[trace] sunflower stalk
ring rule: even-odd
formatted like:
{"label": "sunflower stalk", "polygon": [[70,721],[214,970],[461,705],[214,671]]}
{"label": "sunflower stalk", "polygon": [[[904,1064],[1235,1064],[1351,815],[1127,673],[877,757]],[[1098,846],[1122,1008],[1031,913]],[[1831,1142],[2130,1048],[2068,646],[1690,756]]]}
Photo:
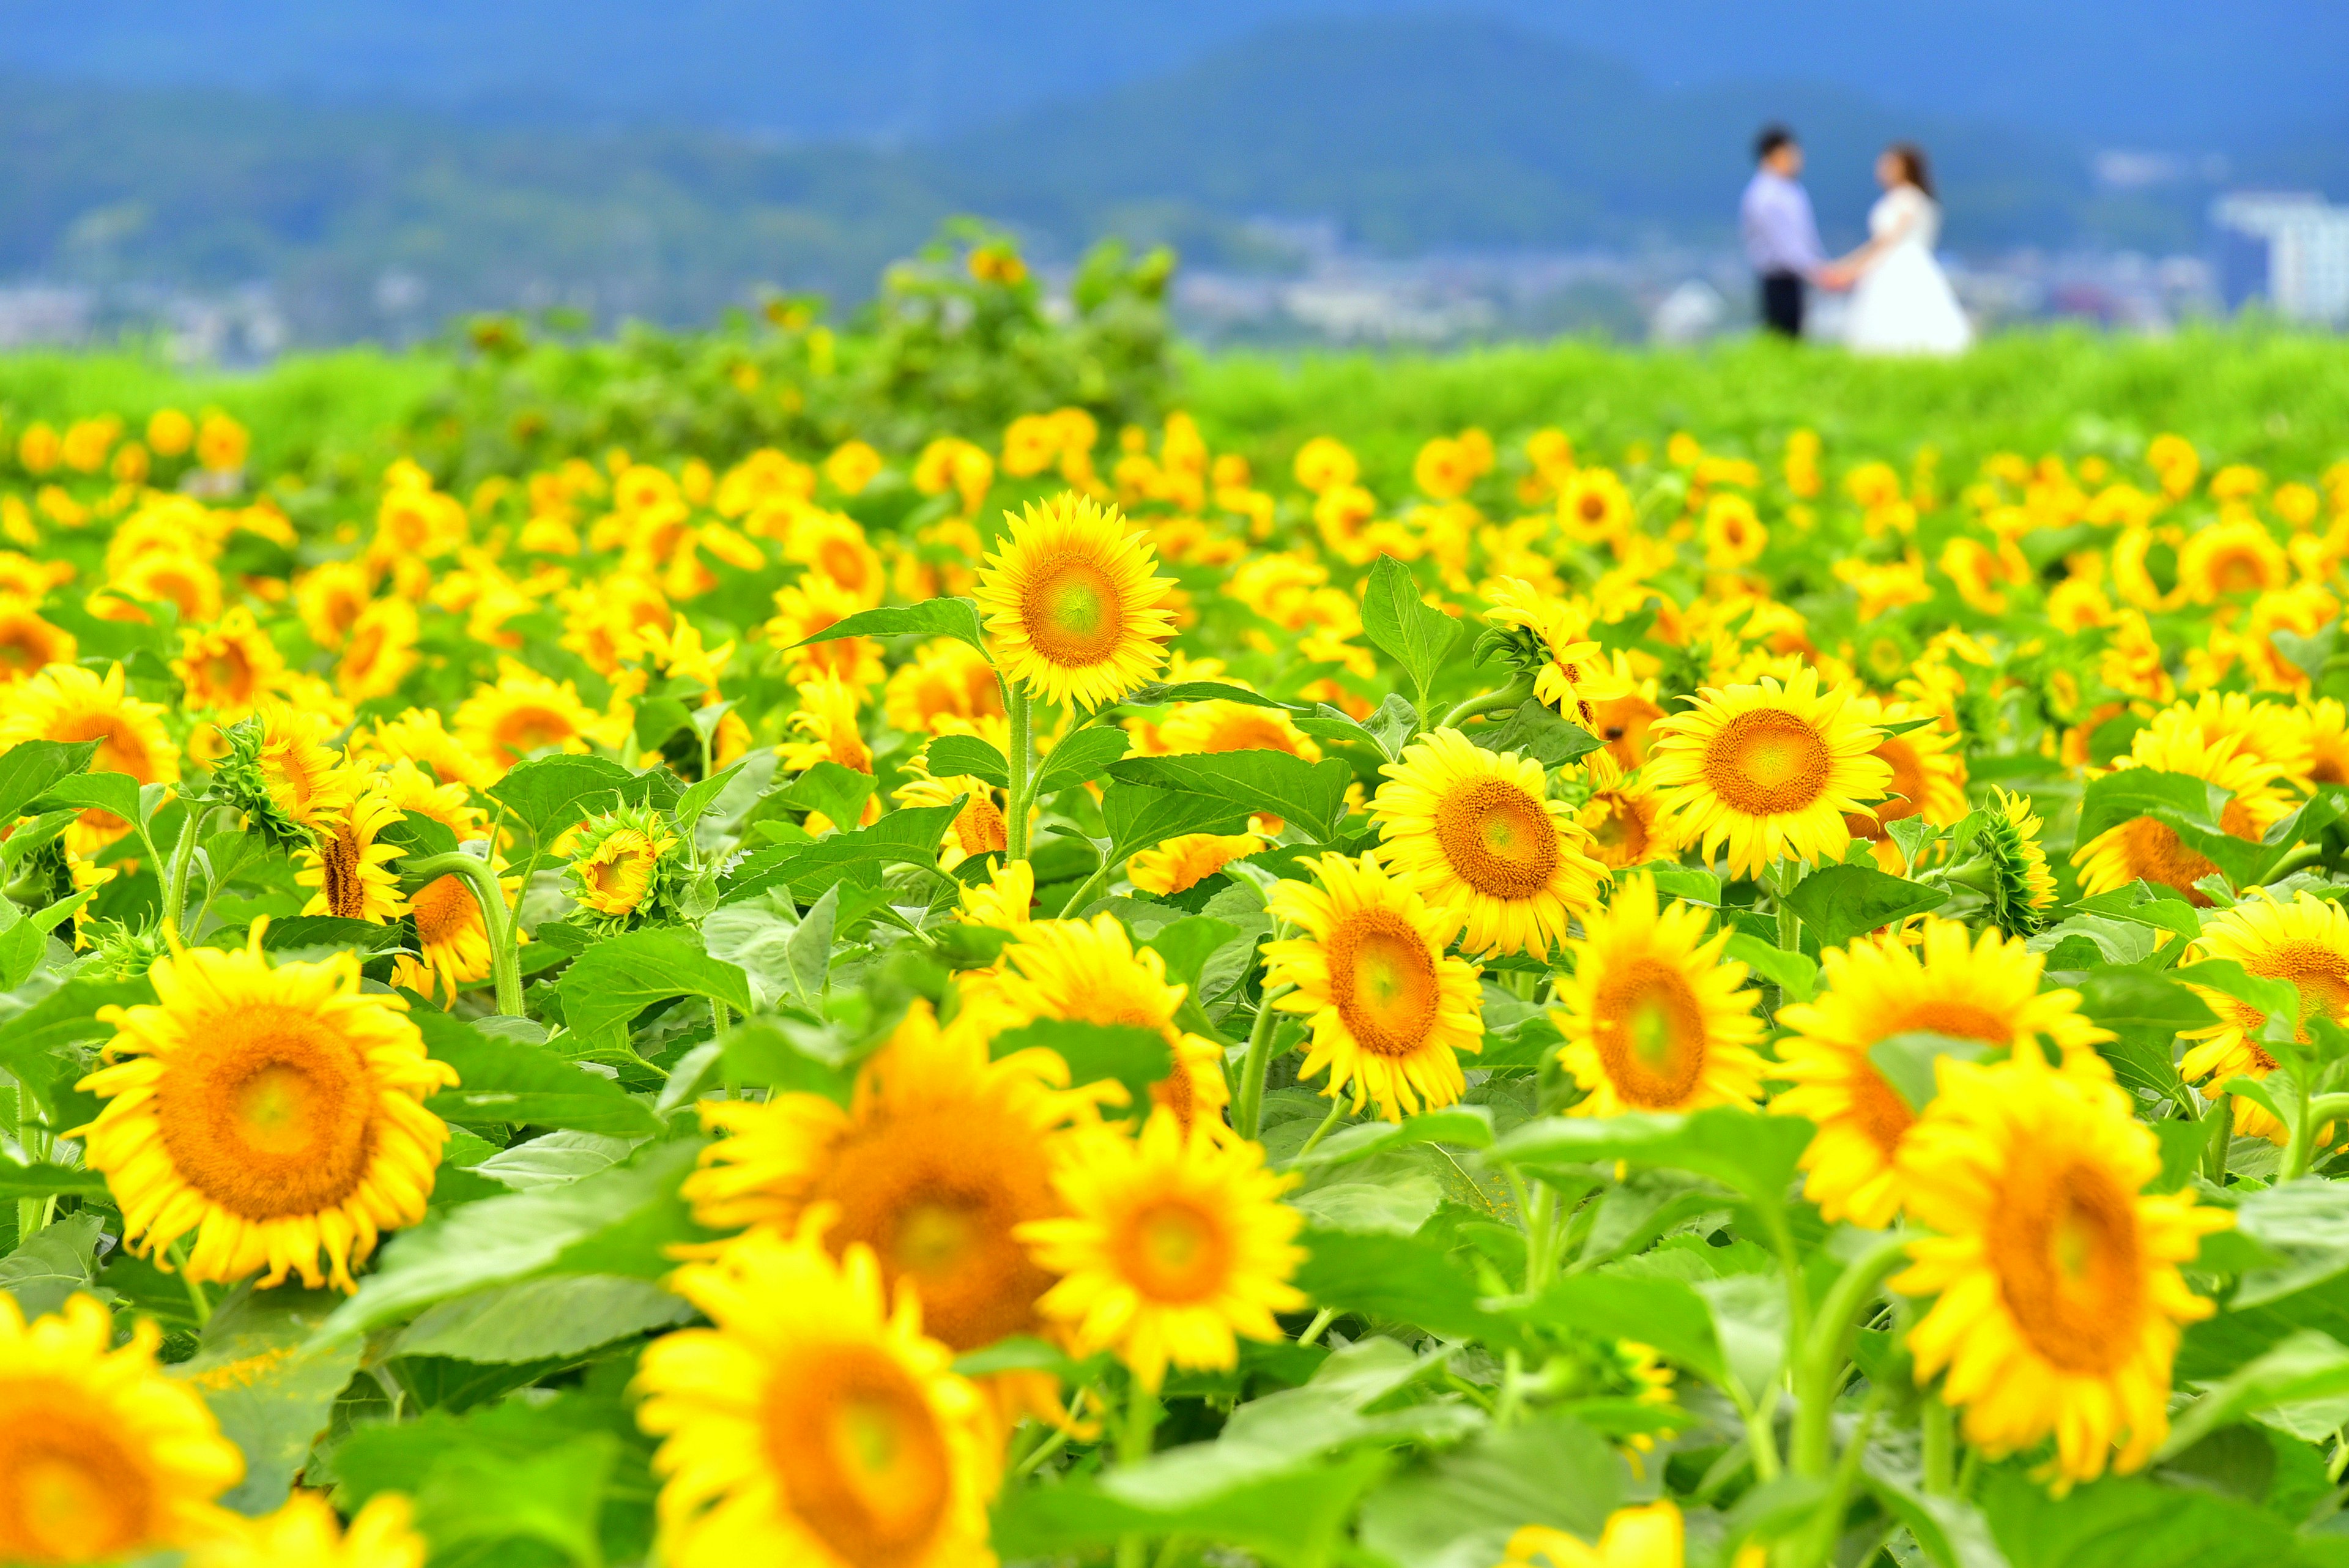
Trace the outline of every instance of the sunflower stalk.
{"label": "sunflower stalk", "polygon": [[[1153,1447],[1159,1407],[1155,1392],[1138,1376],[1133,1378],[1126,1418],[1120,1428],[1117,1438],[1117,1462],[1122,1468],[1135,1466],[1149,1457]],[[1137,1532],[1121,1538],[1117,1547],[1116,1568],[1142,1568],[1147,1557],[1147,1538]]]}
{"label": "sunflower stalk", "polygon": [[456,875],[467,882],[481,915],[491,953],[495,1006],[500,1014],[525,1017],[518,962],[513,942],[514,913],[507,909],[498,876],[489,862],[459,850],[409,862],[405,867],[411,876],[426,880],[446,875]]}
{"label": "sunflower stalk", "polygon": [[1444,716],[1436,728],[1456,729],[1469,719],[1492,712],[1518,708],[1534,694],[1535,677],[1529,672],[1518,676],[1503,690],[1464,701]]}
{"label": "sunflower stalk", "polygon": [[1029,815],[1033,744],[1031,702],[1028,692],[1015,682],[1006,682],[1005,697],[1009,732],[1008,764],[1006,864],[1024,861],[1029,857]]}
{"label": "sunflower stalk", "polygon": [[2304,1085],[2297,1087],[2298,1111],[2278,1172],[2278,1181],[2290,1180],[2306,1174],[2313,1161],[2316,1135],[2328,1124],[2349,1115],[2349,1093],[2335,1093],[2311,1096]]}
{"label": "sunflower stalk", "polygon": [[1825,1477],[1831,1465],[1831,1420],[1835,1399],[1847,1365],[1858,1314],[1873,1299],[1886,1278],[1906,1260],[1909,1237],[1896,1232],[1878,1241],[1845,1268],[1828,1291],[1798,1350],[1793,1378],[1797,1407],[1790,1463],[1797,1475]]}
{"label": "sunflower stalk", "polygon": [[208,804],[198,797],[189,800],[180,836],[171,858],[161,912],[166,929],[178,931],[183,922],[190,874],[200,836],[202,817],[208,814]]}
{"label": "sunflower stalk", "polygon": [[1232,1109],[1234,1128],[1243,1138],[1255,1139],[1259,1130],[1275,1018],[1274,1002],[1292,987],[1268,988],[1260,997],[1257,1016],[1250,1033]]}

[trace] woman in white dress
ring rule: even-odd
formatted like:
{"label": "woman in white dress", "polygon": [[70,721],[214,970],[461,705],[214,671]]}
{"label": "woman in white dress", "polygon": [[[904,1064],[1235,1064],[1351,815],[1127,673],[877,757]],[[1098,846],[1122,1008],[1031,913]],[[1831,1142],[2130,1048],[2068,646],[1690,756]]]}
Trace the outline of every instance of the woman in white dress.
{"label": "woman in white dress", "polygon": [[1887,192],[1870,210],[1869,241],[1831,268],[1841,279],[1854,279],[1847,328],[1847,344],[1855,353],[1872,355],[1953,355],[1964,351],[1972,342],[1973,331],[1934,254],[1940,218],[1924,154],[1911,143],[1896,143],[1878,157],[1876,174]]}

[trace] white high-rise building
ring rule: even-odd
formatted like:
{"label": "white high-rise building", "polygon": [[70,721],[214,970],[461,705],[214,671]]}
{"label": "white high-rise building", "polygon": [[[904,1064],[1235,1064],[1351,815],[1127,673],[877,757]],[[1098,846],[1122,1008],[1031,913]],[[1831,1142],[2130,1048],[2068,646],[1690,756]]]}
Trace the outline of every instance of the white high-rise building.
{"label": "white high-rise building", "polygon": [[2250,240],[2264,251],[2264,280],[2249,280],[2279,313],[2292,319],[2339,325],[2349,321],[2349,207],[2333,206],[2322,195],[2312,192],[2238,192],[2220,199],[2211,209],[2212,223],[2226,234]]}

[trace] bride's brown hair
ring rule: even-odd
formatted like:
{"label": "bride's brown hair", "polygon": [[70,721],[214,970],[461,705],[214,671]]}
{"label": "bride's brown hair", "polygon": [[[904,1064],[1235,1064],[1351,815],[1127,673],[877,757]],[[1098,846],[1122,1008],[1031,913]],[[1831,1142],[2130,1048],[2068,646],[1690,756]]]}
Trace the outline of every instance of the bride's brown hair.
{"label": "bride's brown hair", "polygon": [[1904,181],[1916,188],[1928,197],[1937,199],[1926,156],[1922,149],[1913,142],[1900,141],[1891,144],[1886,151],[1899,162]]}

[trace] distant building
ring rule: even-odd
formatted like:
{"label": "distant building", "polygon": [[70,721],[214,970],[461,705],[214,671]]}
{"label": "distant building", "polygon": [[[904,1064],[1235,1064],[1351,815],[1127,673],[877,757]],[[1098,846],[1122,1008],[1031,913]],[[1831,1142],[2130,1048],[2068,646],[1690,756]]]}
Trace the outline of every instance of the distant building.
{"label": "distant building", "polygon": [[2341,325],[2349,322],[2349,207],[2333,206],[2322,195],[2311,192],[2235,192],[2217,201],[2210,216],[2220,235],[2219,264],[2222,291],[2230,306],[2254,296],[2264,298],[2277,312],[2292,319]]}

